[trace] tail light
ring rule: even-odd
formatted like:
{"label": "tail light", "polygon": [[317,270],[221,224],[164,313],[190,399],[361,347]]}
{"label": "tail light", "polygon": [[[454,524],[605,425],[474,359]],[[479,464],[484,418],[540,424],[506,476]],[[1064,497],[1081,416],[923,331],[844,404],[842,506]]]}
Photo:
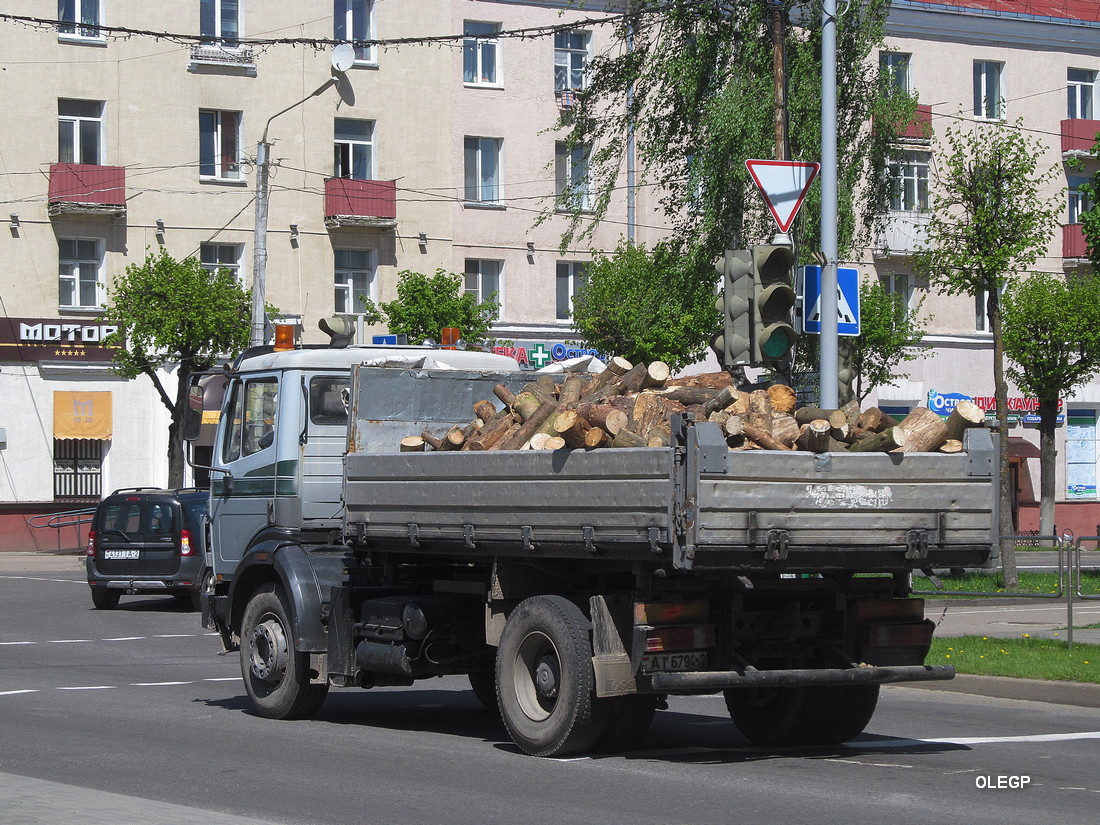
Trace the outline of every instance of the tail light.
{"label": "tail light", "polygon": [[190,530],[184,529],[181,532],[180,556],[190,556],[195,555],[196,551],[192,546]]}
{"label": "tail light", "polygon": [[95,530],[89,530],[88,537],[88,541],[86,551],[86,555],[90,557],[94,557],[96,552],[95,537]]}

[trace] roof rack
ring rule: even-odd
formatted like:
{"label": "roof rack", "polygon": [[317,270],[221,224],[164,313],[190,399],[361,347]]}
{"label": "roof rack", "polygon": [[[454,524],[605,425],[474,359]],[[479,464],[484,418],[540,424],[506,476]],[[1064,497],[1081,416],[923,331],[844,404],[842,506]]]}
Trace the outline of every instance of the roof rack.
{"label": "roof rack", "polygon": [[133,492],[155,491],[168,492],[165,488],[153,486],[144,486],[142,487],[119,488],[113,491],[110,495]]}

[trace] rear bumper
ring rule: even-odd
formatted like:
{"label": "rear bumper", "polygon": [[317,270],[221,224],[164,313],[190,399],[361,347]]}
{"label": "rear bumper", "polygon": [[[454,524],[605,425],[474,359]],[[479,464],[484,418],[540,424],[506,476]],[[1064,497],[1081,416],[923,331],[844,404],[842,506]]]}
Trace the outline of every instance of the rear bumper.
{"label": "rear bumper", "polygon": [[907,665],[903,666],[862,667],[834,669],[803,669],[762,671],[753,669],[738,671],[664,672],[638,678],[641,685],[647,680],[652,691],[670,693],[755,687],[830,686],[863,684],[881,684],[911,681],[927,681],[954,679],[956,669],[947,665]]}

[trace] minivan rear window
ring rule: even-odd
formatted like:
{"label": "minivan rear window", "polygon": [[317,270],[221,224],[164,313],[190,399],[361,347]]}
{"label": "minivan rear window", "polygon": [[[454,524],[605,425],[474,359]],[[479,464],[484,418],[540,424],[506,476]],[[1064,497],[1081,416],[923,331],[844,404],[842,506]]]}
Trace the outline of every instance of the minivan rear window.
{"label": "minivan rear window", "polygon": [[177,514],[176,509],[171,503],[140,500],[109,503],[101,507],[99,520],[96,529],[102,535],[114,533],[119,534],[130,541],[154,541],[164,536],[174,535],[178,531]]}

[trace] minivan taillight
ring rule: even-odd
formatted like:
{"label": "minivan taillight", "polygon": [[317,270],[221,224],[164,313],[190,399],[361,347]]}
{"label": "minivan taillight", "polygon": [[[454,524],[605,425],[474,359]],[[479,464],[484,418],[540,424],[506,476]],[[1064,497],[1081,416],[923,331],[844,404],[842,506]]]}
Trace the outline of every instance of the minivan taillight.
{"label": "minivan taillight", "polygon": [[88,541],[86,551],[86,555],[90,557],[95,557],[95,530],[89,530],[88,537]]}
{"label": "minivan taillight", "polygon": [[191,544],[191,535],[189,531],[184,528],[181,532],[181,541],[180,556],[190,556],[195,554],[195,551]]}

